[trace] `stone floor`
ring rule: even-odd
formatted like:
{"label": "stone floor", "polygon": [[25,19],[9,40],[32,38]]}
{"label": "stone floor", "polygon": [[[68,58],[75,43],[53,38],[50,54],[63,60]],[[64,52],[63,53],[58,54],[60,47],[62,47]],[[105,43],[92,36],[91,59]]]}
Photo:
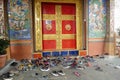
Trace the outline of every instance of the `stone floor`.
{"label": "stone floor", "polygon": [[[120,74],[120,69],[115,69],[114,67],[118,65],[120,65],[120,58],[116,57],[110,58],[111,57],[106,57],[103,59],[95,58],[96,62],[90,63],[93,65],[89,67],[85,67],[87,68],[83,70],[75,69],[65,69],[61,66],[54,67],[49,70],[51,71],[46,72],[40,71],[39,68],[29,71],[23,72],[21,72],[13,77],[13,80],[119,80]],[[56,77],[54,76],[50,73],[54,70],[62,70],[64,71],[66,75],[62,76],[60,76]],[[95,68],[96,65],[100,66],[103,71],[101,71],[95,70],[96,66]],[[80,73],[80,77],[77,77],[74,73],[75,71],[76,73],[76,71]],[[35,73],[38,73],[38,75],[35,75]],[[0,80],[2,80],[1,78]],[[45,77],[46,76],[48,77]]]}

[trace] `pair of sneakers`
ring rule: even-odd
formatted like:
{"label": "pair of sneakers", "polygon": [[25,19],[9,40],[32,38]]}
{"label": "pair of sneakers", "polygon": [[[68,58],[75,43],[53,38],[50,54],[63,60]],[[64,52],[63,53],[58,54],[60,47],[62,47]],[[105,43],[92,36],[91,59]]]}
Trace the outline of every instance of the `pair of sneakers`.
{"label": "pair of sneakers", "polygon": [[50,73],[54,76],[65,75],[65,73],[61,70],[57,70],[59,71],[52,71],[52,73]]}
{"label": "pair of sneakers", "polygon": [[0,77],[4,78],[2,79],[5,80],[13,80],[13,76],[15,75],[9,72],[6,73],[1,76]]}
{"label": "pair of sneakers", "polygon": [[48,67],[43,67],[39,70],[44,71],[49,71],[51,69]]}

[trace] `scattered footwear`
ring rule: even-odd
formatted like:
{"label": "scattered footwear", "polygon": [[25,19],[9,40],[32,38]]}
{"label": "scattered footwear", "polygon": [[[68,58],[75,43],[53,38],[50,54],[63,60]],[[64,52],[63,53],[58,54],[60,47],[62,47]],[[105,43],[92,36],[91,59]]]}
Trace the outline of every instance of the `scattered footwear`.
{"label": "scattered footwear", "polygon": [[82,60],[81,62],[80,60],[78,64],[83,64]]}
{"label": "scattered footwear", "polygon": [[86,65],[87,67],[91,67],[93,65],[89,62],[87,62]]}
{"label": "scattered footwear", "polygon": [[59,75],[57,71],[52,71],[52,73],[50,73],[54,76],[59,76]]}
{"label": "scattered footwear", "polygon": [[62,76],[66,74],[61,70],[57,70],[59,71],[52,71],[52,73],[50,73],[54,76],[57,76],[62,75]]}
{"label": "scattered footwear", "polygon": [[61,69],[60,71],[59,69],[58,74],[62,75],[66,75],[65,74]]}
{"label": "scattered footwear", "polygon": [[51,69],[48,67],[43,67],[39,70],[44,71],[49,71]]}
{"label": "scattered footwear", "polygon": [[14,75],[8,72],[6,73],[1,76],[3,79],[4,80],[13,80],[12,76]]}
{"label": "scattered footwear", "polygon": [[77,66],[76,69],[84,70],[86,68],[79,66]]}

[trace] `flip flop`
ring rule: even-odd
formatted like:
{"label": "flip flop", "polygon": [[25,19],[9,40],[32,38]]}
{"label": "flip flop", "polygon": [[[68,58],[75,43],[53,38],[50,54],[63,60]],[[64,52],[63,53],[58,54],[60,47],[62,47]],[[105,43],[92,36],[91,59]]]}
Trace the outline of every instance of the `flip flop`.
{"label": "flip flop", "polygon": [[80,77],[80,73],[78,72],[74,72],[74,74],[78,77]]}

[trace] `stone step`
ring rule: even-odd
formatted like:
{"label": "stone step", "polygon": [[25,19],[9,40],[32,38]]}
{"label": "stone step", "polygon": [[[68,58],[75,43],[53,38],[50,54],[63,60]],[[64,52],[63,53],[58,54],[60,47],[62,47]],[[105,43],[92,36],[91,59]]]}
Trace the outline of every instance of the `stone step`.
{"label": "stone step", "polygon": [[15,62],[15,59],[10,59],[12,60],[7,61],[5,66],[4,67],[0,69],[0,76],[5,73],[9,71],[12,67],[9,65],[14,62]]}

